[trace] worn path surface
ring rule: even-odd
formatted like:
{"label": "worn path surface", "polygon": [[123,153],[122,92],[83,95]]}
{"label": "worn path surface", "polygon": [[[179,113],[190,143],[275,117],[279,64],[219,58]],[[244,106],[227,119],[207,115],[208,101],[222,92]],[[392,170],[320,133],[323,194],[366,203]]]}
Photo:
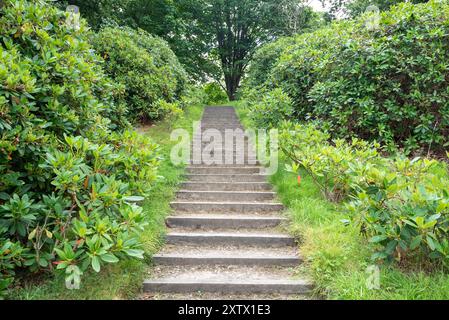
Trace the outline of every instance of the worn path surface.
{"label": "worn path surface", "polygon": [[[294,273],[296,269],[302,262],[294,239],[284,232],[282,226],[286,219],[281,214],[283,207],[276,199],[276,195],[268,183],[263,167],[258,164],[246,137],[243,148],[236,140],[230,144],[222,143],[220,153],[232,149],[230,155],[235,161],[244,159],[242,164],[209,164],[196,158],[188,168],[184,183],[175,200],[171,205],[174,213],[165,221],[169,229],[165,239],[167,243],[162,252],[154,256],[155,267],[144,284],[144,298],[155,299],[288,299],[304,298],[311,289],[311,284]],[[232,107],[210,107],[205,109],[201,125],[203,133],[212,128],[224,133],[226,129],[243,129]],[[204,150],[208,143],[193,143],[194,151]],[[195,142],[199,142],[198,135],[193,138]],[[239,152],[244,149],[244,156]]]}

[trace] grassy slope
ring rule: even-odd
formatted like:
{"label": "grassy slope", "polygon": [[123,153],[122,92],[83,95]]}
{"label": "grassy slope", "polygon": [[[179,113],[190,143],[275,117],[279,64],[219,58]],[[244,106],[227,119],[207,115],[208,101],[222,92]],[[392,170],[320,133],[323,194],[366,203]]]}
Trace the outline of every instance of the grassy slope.
{"label": "grassy slope", "polygon": [[[314,281],[317,287],[317,293],[322,294],[329,299],[449,299],[449,275],[436,271],[430,275],[418,270],[403,272],[397,268],[385,266],[381,267],[380,290],[369,290],[366,286],[368,275],[365,271],[370,264],[371,251],[368,243],[362,238],[354,225],[345,226],[340,220],[345,219],[350,219],[342,205],[336,205],[324,199],[319,191],[310,178],[302,173],[302,181],[300,187],[295,175],[284,170],[284,162],[281,158],[278,172],[271,179],[281,200],[288,208],[288,214],[291,219],[290,229],[292,233],[302,238],[301,251],[308,261],[306,271]],[[248,127],[250,124],[247,112],[240,103],[233,103],[244,125]]]}
{"label": "grassy slope", "polygon": [[158,251],[162,244],[161,239],[165,229],[164,219],[170,210],[169,203],[177,190],[180,177],[185,170],[181,167],[176,167],[172,165],[169,158],[171,147],[176,142],[170,142],[170,131],[175,128],[184,128],[192,132],[192,121],[201,118],[203,108],[197,106],[188,108],[183,117],[175,121],[167,120],[145,129],[144,133],[161,146],[161,152],[164,157],[159,170],[159,175],[165,178],[157,183],[152,191],[152,195],[144,204],[144,209],[148,214],[150,223],[143,236],[145,253],[147,257],[146,261],[127,261],[103,268],[99,274],[89,273],[83,278],[82,289],[70,291],[65,288],[63,277],[59,276],[34,282],[28,281],[23,283],[23,287],[13,290],[8,298],[15,299],[118,299],[135,298],[139,292],[145,275],[148,270],[148,265],[151,261],[151,255]]}

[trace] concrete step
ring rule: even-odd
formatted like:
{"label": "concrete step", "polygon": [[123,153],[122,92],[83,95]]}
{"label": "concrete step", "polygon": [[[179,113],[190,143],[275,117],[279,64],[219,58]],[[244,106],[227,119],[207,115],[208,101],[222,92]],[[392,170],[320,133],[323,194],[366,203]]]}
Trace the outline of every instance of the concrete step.
{"label": "concrete step", "polygon": [[221,155],[213,156],[214,157],[208,156],[203,156],[201,153],[199,156],[195,157],[192,156],[189,160],[190,163],[195,165],[210,166],[230,166],[245,165],[254,166],[258,164],[257,158],[249,158],[245,156],[243,159],[239,156],[228,158],[225,157],[225,155],[219,156]]}
{"label": "concrete step", "polygon": [[247,165],[250,166],[254,166],[259,164],[257,160],[255,159],[247,160],[249,159],[243,159],[245,160],[235,158],[233,159],[224,159],[220,157],[219,159],[215,159],[215,158],[211,160],[206,158],[195,159],[191,158],[189,164],[192,166],[229,166],[233,167],[238,166],[243,166]]}
{"label": "concrete step", "polygon": [[250,136],[245,130],[243,127],[236,127],[208,125],[209,126],[202,126],[201,131],[198,129],[194,136],[197,137],[200,133],[209,138],[211,136],[215,136],[219,132],[222,137],[222,139],[224,139],[226,134],[230,137],[232,136],[231,135],[235,137],[242,136]]}
{"label": "concrete step", "polygon": [[240,201],[250,202],[265,201],[272,201],[275,197],[275,192],[243,192],[239,191],[235,192],[231,191],[197,191],[181,190],[177,192],[177,199],[181,201],[212,201],[216,202],[227,201],[231,201],[235,202]]}
{"label": "concrete step", "polygon": [[199,151],[212,152],[214,148],[216,152],[222,152],[224,153],[229,151],[230,152],[241,152],[248,153],[248,152],[253,154],[256,156],[258,151],[253,148],[245,146],[237,145],[239,146],[229,146],[215,145],[211,145],[207,143],[203,143],[205,144],[197,145],[191,145],[190,151],[191,149],[192,153],[194,151]]}
{"label": "concrete step", "polygon": [[201,122],[201,129],[209,128],[213,128],[218,127],[226,129],[234,129],[232,130],[238,129],[245,130],[243,126],[239,123],[232,119],[228,121],[230,122],[222,121],[224,122],[218,121],[207,121]]}
{"label": "concrete step", "polygon": [[[249,297],[262,296],[272,299],[277,296],[288,297],[303,297],[311,292],[312,286],[309,281],[297,278],[295,267],[303,263],[294,238],[283,233],[282,224],[287,220],[281,216],[273,215],[284,209],[282,204],[275,202],[275,195],[267,181],[266,169],[258,162],[254,141],[245,131],[232,107],[210,107],[205,109],[200,131],[195,132],[191,146],[191,160],[176,200],[170,204],[174,211],[173,215],[166,218],[166,224],[169,230],[165,237],[166,243],[162,251],[153,256],[154,267],[150,269],[150,275],[144,283],[144,290],[149,297],[164,296],[171,298],[182,295],[191,300],[194,293],[205,293],[210,296],[223,297],[232,295]],[[242,135],[228,144],[223,141],[218,147],[204,153],[205,149],[211,147],[211,139],[204,139],[204,133],[209,129],[215,129],[224,134],[228,129],[238,133],[240,128]],[[226,153],[231,159],[226,162]]]}
{"label": "concrete step", "polygon": [[257,160],[257,158],[256,154],[250,152],[244,151],[230,151],[220,150],[210,151],[202,149],[203,150],[191,150],[191,159],[193,159],[195,154],[195,158],[200,156],[204,159],[209,159],[212,157],[223,160],[230,159],[232,160],[237,159],[241,160],[252,159]]}
{"label": "concrete step", "polygon": [[238,192],[230,191],[201,191],[181,190],[177,192],[177,200],[182,201],[213,201],[215,202],[230,201],[234,202],[239,201],[249,202],[268,201],[272,201],[275,196],[275,192],[248,192],[236,191]]}
{"label": "concrete step", "polygon": [[262,166],[258,161],[257,163],[253,165],[245,164],[229,164],[217,165],[215,164],[211,165],[197,164],[191,164],[187,167],[192,168],[202,167],[215,168],[219,167],[226,168],[238,168],[253,167],[257,167],[261,169],[263,169],[266,167]]}
{"label": "concrete step", "polygon": [[[230,138],[232,134],[233,139],[239,138],[243,137],[244,139],[248,139],[252,138],[256,136],[254,133],[246,132],[240,128],[225,128],[225,130],[234,130],[232,131],[228,131],[229,137]],[[201,139],[209,141],[214,139],[214,136],[212,132],[205,132],[209,129],[200,128],[202,129],[200,131],[197,127],[195,132],[194,130],[192,137],[194,139],[192,140]],[[223,135],[222,140],[224,137]]]}
{"label": "concrete step", "polygon": [[298,256],[288,255],[283,256],[281,255],[236,255],[234,256],[230,255],[204,254],[200,255],[178,254],[157,254],[153,256],[153,262],[160,265],[181,265],[185,266],[192,265],[235,265],[258,266],[287,266],[292,267],[301,265],[301,260]]}
{"label": "concrete step", "polygon": [[271,185],[265,182],[233,182],[229,183],[223,182],[211,182],[207,183],[203,182],[185,182],[181,184],[181,188],[185,190],[199,190],[208,191],[206,190],[215,191],[267,191],[272,189]]}
{"label": "concrete step", "polygon": [[217,166],[227,166],[231,167],[244,166],[255,166],[260,164],[255,160],[247,160],[241,161],[241,159],[231,159],[231,161],[225,161],[226,159],[220,161],[220,158],[216,161],[211,161],[207,159],[194,159],[196,160],[191,159],[189,163],[190,166],[208,166],[212,167]]}
{"label": "concrete step", "polygon": [[237,116],[226,116],[218,118],[213,116],[203,115],[205,116],[201,119],[200,123],[216,123],[220,124],[231,123],[240,125],[241,124]]}
{"label": "concrete step", "polygon": [[286,218],[276,217],[272,217],[252,215],[251,216],[247,215],[246,216],[240,215],[216,215],[208,214],[200,215],[196,214],[192,215],[187,215],[180,215],[167,217],[166,222],[167,226],[171,228],[182,228],[205,229],[227,229],[235,228],[233,229],[254,228],[252,229],[270,228],[275,227],[286,221]]}
{"label": "concrete step", "polygon": [[253,233],[241,233],[225,232],[221,233],[217,232],[171,232],[166,235],[166,242],[170,244],[185,244],[208,245],[255,245],[263,247],[270,247],[295,246],[295,238],[281,234]]}
{"label": "concrete step", "polygon": [[[215,137],[208,132],[202,132],[198,130],[198,131],[194,132],[192,136],[192,141],[196,142],[202,140],[200,141],[207,142],[214,141]],[[254,134],[252,135],[249,134],[244,132],[229,132],[228,130],[229,138],[231,138],[231,133],[233,141],[236,141],[243,140],[247,142],[251,140],[251,138],[254,142]],[[225,141],[225,136],[221,137],[222,141]]]}
{"label": "concrete step", "polygon": [[195,135],[191,141],[191,145],[202,145],[206,146],[209,145],[213,145],[225,147],[233,147],[238,146],[243,147],[247,147],[249,146],[254,148],[256,146],[255,139],[251,139],[247,136],[238,137],[240,136],[235,137],[235,136],[231,138],[231,136],[227,137],[224,134],[221,139],[215,140],[213,136],[212,137],[201,134],[202,135]]}
{"label": "concrete step", "polygon": [[256,202],[211,202],[179,201],[175,201],[170,203],[172,209],[182,212],[206,212],[210,213],[219,212],[228,212],[251,213],[278,212],[284,209],[282,203]]}
{"label": "concrete step", "polygon": [[251,156],[255,158],[257,155],[255,151],[249,150],[246,148],[233,149],[217,148],[209,147],[211,148],[206,149],[206,147],[196,147],[191,149],[191,152],[200,152],[206,154],[226,154],[230,155],[231,154],[235,156],[236,155],[244,155]]}
{"label": "concrete step", "polygon": [[166,244],[163,249],[159,254],[183,254],[191,256],[204,256],[208,255],[225,256],[246,256],[250,255],[255,256],[300,256],[298,253],[298,248],[294,246],[276,247],[266,247],[243,245],[212,245],[200,246],[185,244],[187,245],[174,245]]}
{"label": "concrete step", "polygon": [[243,131],[244,133],[245,129],[242,125],[234,123],[228,123],[230,124],[224,123],[218,123],[206,122],[208,123],[203,123],[201,124],[201,128],[203,131],[206,130],[210,129],[227,130],[241,130],[242,133]]}
{"label": "concrete step", "polygon": [[265,167],[249,166],[234,167],[226,166],[228,167],[218,166],[197,166],[193,167],[189,167],[185,170],[191,174],[259,174],[265,171]]}
{"label": "concrete step", "polygon": [[[233,138],[232,144],[230,141],[228,146],[225,142],[225,136],[224,138],[223,136],[221,141],[217,142],[217,144],[222,146],[224,147],[231,146],[242,145],[242,141],[245,147],[250,146],[254,147],[255,145],[254,141],[251,141],[249,137],[246,136],[241,138],[240,137],[236,138]],[[192,140],[191,145],[210,145],[213,141],[214,143],[214,139],[200,135],[195,135]]]}
{"label": "concrete step", "polygon": [[294,274],[293,270],[289,268],[274,266],[218,265],[212,265],[200,266],[196,265],[186,266],[161,265],[155,267],[144,283],[144,291],[156,293],[162,293],[166,292],[175,293],[211,292],[222,293],[243,293],[247,294],[256,293],[260,293],[273,294],[277,293],[294,294],[307,294],[311,292],[312,288],[311,283],[306,279],[298,279]]}
{"label": "concrete step", "polygon": [[202,301],[206,300],[225,301],[234,301],[238,302],[244,300],[248,300],[255,301],[253,300],[267,301],[267,302],[276,300],[281,301],[298,301],[315,299],[308,293],[298,294],[266,293],[236,293],[206,292],[198,291],[196,292],[188,292],[182,293],[170,292],[166,293],[156,292],[142,292],[137,299],[141,300],[162,301],[162,300],[177,301],[193,300]]}
{"label": "concrete step", "polygon": [[179,279],[162,279],[160,280],[146,280],[144,283],[144,291],[149,292],[161,292],[166,293],[173,292],[178,293],[195,292],[199,291],[204,292],[237,293],[271,293],[306,294],[310,293],[312,287],[309,282],[302,280],[244,280],[235,280],[231,279],[217,280],[195,280],[191,279],[187,280]]}
{"label": "concrete step", "polygon": [[246,164],[249,166],[255,166],[258,160],[257,157],[243,153],[239,154],[234,154],[222,152],[212,152],[212,153],[201,151],[192,152],[190,157],[190,161],[202,161],[198,164],[204,163],[204,166],[216,165],[220,166],[229,165],[241,165]]}
{"label": "concrete step", "polygon": [[201,118],[200,123],[209,123],[226,124],[232,122],[232,124],[241,124],[238,117],[235,115],[230,114],[228,115],[223,115],[223,117],[216,117],[215,115],[210,115],[204,114],[202,120]]}
{"label": "concrete step", "polygon": [[187,181],[199,181],[204,183],[213,182],[225,182],[229,183],[234,182],[267,182],[267,175],[249,174],[251,175],[245,174],[187,174],[185,177]]}
{"label": "concrete step", "polygon": [[197,148],[201,147],[203,148],[210,147],[208,148],[227,149],[235,149],[233,150],[239,149],[252,150],[257,151],[256,146],[253,144],[248,143],[250,142],[241,142],[229,144],[225,144],[225,141],[216,143],[214,142],[210,142],[206,140],[204,140],[200,142],[198,141],[192,142],[190,145],[191,148],[195,147]]}
{"label": "concrete step", "polygon": [[[218,153],[226,153],[226,152],[235,154],[246,153],[254,154],[255,157],[256,155],[256,150],[247,148],[242,146],[240,146],[237,148],[228,147],[222,148],[219,146],[208,145],[204,146],[193,146],[192,144],[191,151],[197,150],[196,151],[208,152],[213,153],[211,152]],[[206,147],[208,147],[208,150],[206,150]]]}
{"label": "concrete step", "polygon": [[257,161],[257,155],[246,152],[235,152],[217,151],[213,151],[197,150],[193,150],[190,152],[191,156],[191,160],[193,160],[195,154],[195,157],[207,157],[209,160],[211,156],[224,160],[227,159],[224,157],[227,157],[233,159],[240,159],[243,157],[244,160],[253,161]]}

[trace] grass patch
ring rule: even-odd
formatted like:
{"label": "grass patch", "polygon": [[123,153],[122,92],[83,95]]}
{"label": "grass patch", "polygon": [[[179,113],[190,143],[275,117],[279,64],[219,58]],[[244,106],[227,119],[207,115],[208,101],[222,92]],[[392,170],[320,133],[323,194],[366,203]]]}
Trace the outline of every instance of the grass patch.
{"label": "grass patch", "polygon": [[184,172],[184,167],[173,165],[170,160],[170,148],[177,142],[170,142],[170,136],[171,130],[177,128],[183,128],[192,133],[192,122],[201,118],[203,107],[197,106],[192,106],[185,111],[184,115],[175,120],[168,119],[152,126],[138,129],[144,134],[160,145],[161,153],[164,158],[158,172],[161,178],[152,189],[151,197],[147,199],[143,205],[144,209],[148,216],[149,225],[143,235],[142,234],[146,259],[142,261],[133,260],[120,262],[115,265],[106,265],[99,274],[92,272],[84,275],[81,288],[77,290],[69,290],[65,289],[64,275],[41,276],[22,278],[19,285],[9,291],[8,299],[24,299],[28,300],[39,299],[45,300],[62,299],[135,299],[141,290],[142,282],[148,271],[148,266],[151,262],[151,256],[159,250],[163,244],[162,237],[165,232],[165,217],[170,211],[169,203],[173,199]]}
{"label": "grass patch", "polygon": [[[298,184],[296,175],[284,170],[285,160],[280,154],[279,169],[271,178],[271,182],[274,186],[282,203],[287,207],[287,214],[290,219],[289,232],[301,239],[300,250],[306,261],[303,271],[313,280],[316,287],[315,296],[330,299],[369,300],[381,299],[386,300],[449,299],[449,275],[440,270],[434,270],[431,274],[421,270],[402,270],[398,267],[391,265],[380,266],[380,289],[374,290],[368,289],[367,283],[371,275],[365,271],[372,263],[370,259],[372,252],[370,245],[361,235],[357,227],[351,223],[347,225],[341,220],[352,220],[343,205],[332,203],[324,199],[320,191],[305,172],[301,172],[301,185]],[[246,127],[250,127],[250,121],[248,117],[248,111],[241,102],[232,102],[242,122]]]}

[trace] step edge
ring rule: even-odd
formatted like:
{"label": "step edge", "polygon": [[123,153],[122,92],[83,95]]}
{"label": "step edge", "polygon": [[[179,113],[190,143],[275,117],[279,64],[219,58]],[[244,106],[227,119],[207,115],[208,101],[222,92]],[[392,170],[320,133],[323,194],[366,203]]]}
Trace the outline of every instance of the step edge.
{"label": "step edge", "polygon": [[221,280],[203,280],[205,281],[183,279],[181,278],[175,278],[171,279],[165,278],[167,279],[148,279],[144,280],[144,284],[149,284],[158,283],[165,284],[163,283],[170,284],[212,284],[235,285],[277,285],[281,284],[290,285],[296,285],[313,286],[312,282],[305,280],[279,280],[275,279],[259,280],[248,280],[250,281],[234,280],[230,279],[225,281]]}
{"label": "step edge", "polygon": [[173,254],[156,254],[151,257],[154,259],[164,258],[165,259],[169,258],[180,259],[208,260],[265,260],[269,261],[276,260],[283,260],[302,261],[302,257],[293,255],[271,255],[273,256],[265,255],[257,255],[237,256],[239,255],[231,256],[233,255],[227,256],[218,255],[216,256],[197,256],[193,255]]}
{"label": "step edge", "polygon": [[207,233],[177,232],[168,232],[165,237],[173,237],[196,238],[212,237],[217,238],[250,238],[255,239],[259,238],[266,239],[291,239],[295,240],[295,237],[288,235],[283,234],[279,234],[249,233],[251,234],[245,233],[225,233],[217,232]]}
{"label": "step edge", "polygon": [[177,193],[202,193],[231,194],[256,194],[256,195],[260,194],[275,195],[276,193],[277,192],[269,191],[229,191],[231,190],[223,191],[219,191],[209,190],[211,191],[205,190],[190,190],[180,189],[182,190],[178,190]]}
{"label": "step edge", "polygon": [[200,201],[172,201],[171,204],[185,204],[183,203],[190,204],[252,204],[250,205],[259,204],[268,205],[272,206],[283,205],[282,203],[272,202],[226,202],[206,201],[204,202]]}
{"label": "step edge", "polygon": [[227,217],[221,216],[216,216],[212,214],[211,214],[207,216],[206,215],[202,216],[196,216],[192,214],[193,215],[166,216],[166,219],[194,219],[198,220],[202,219],[207,220],[249,220],[263,221],[280,220],[287,221],[288,219],[283,217],[267,216],[239,216],[241,217],[231,216]]}

